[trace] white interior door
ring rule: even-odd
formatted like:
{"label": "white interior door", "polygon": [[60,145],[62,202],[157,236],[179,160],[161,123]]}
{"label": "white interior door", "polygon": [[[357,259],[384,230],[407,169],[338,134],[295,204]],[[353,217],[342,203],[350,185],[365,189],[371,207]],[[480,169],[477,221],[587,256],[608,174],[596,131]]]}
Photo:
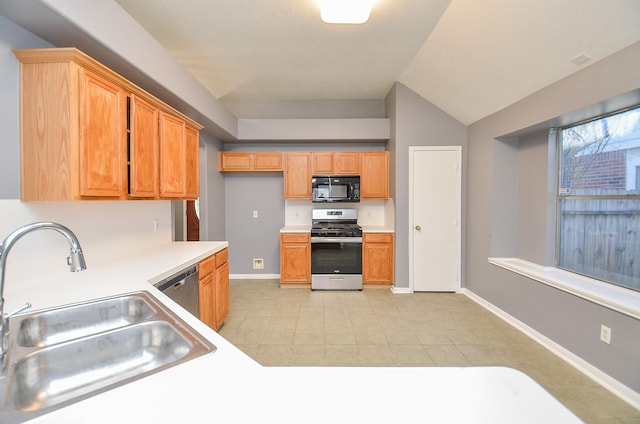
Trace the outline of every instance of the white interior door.
{"label": "white interior door", "polygon": [[409,191],[410,213],[409,221],[410,285],[413,291],[456,291],[460,290],[461,242],[460,222],[461,218],[461,147],[457,146],[425,147],[410,147]]}

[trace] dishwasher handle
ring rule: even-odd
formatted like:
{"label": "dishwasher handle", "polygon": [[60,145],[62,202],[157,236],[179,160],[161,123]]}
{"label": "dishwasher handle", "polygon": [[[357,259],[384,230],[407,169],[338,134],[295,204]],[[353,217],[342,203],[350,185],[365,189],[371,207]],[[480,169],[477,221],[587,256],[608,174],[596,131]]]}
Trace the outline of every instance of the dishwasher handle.
{"label": "dishwasher handle", "polygon": [[198,272],[198,266],[196,265],[186,270],[172,276],[156,284],[155,283],[155,287],[164,292],[172,288],[176,290],[180,289],[186,282],[186,278]]}

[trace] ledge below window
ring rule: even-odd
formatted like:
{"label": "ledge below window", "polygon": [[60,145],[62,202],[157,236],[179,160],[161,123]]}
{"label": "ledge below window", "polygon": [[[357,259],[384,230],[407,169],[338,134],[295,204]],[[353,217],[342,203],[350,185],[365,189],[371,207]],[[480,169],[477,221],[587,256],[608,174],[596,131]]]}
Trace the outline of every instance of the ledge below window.
{"label": "ledge below window", "polygon": [[567,292],[637,319],[640,319],[640,292],[638,292],[553,267],[547,267],[516,258],[488,258],[489,263]]}

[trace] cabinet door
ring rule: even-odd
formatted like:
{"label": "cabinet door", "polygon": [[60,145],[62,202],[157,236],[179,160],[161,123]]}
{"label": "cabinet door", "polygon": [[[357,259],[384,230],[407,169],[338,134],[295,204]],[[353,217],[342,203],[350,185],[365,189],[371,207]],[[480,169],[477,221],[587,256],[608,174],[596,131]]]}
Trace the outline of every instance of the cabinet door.
{"label": "cabinet door", "polygon": [[334,173],[333,164],[333,158],[334,154],[331,152],[312,152],[312,175],[330,175]]}
{"label": "cabinet door", "polygon": [[249,152],[219,152],[218,163],[219,171],[249,171],[253,169],[253,154]]}
{"label": "cabinet door", "polygon": [[394,251],[393,234],[365,234],[363,238],[363,281],[367,283],[393,283],[393,267]]}
{"label": "cabinet door", "polygon": [[334,173],[337,175],[358,175],[360,166],[360,152],[334,152]]}
{"label": "cabinet door", "polygon": [[121,88],[96,75],[89,71],[82,69],[80,73],[80,111],[79,115],[80,133],[80,195],[85,196],[97,196],[120,197],[125,195],[126,165],[126,94]]}
{"label": "cabinet door", "polygon": [[388,151],[382,151],[380,152],[362,152],[360,165],[361,187],[361,198],[388,198],[389,194],[388,183],[389,178],[388,163]]}
{"label": "cabinet door", "polygon": [[254,152],[254,171],[282,171],[282,153],[278,152]]}
{"label": "cabinet door", "polygon": [[284,182],[284,194],[285,198],[296,198],[311,199],[311,153],[307,152],[286,152],[285,157]]}
{"label": "cabinet door", "polygon": [[310,263],[311,259],[310,255],[311,253],[310,239],[308,234],[282,234],[280,251],[281,259],[281,283],[309,283],[311,280],[311,267]]}
{"label": "cabinet door", "polygon": [[216,324],[215,285],[215,273],[212,273],[204,277],[201,277],[199,281],[199,319],[210,327],[215,329]]}
{"label": "cabinet door", "polygon": [[186,156],[185,183],[185,197],[189,199],[195,199],[199,197],[199,134],[197,130],[189,127],[186,128],[185,151]]}
{"label": "cabinet door", "polygon": [[164,198],[182,198],[185,194],[185,178],[186,160],[185,137],[185,124],[183,120],[168,114],[160,112],[160,196]]}
{"label": "cabinet door", "polygon": [[151,198],[158,197],[159,191],[158,166],[159,149],[158,144],[158,109],[147,102],[132,94],[130,101],[129,165],[129,196],[137,198]]}
{"label": "cabinet door", "polygon": [[215,330],[219,329],[222,325],[229,312],[229,263],[225,263],[217,268],[215,274]]}

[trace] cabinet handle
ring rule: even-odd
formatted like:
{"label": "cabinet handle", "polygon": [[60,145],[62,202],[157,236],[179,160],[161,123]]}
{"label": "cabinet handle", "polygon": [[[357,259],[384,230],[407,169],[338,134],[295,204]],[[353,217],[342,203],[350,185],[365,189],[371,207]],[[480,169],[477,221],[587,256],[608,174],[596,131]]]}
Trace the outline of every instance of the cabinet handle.
{"label": "cabinet handle", "polygon": [[416,225],[415,228],[418,232],[419,231],[421,230],[421,226],[420,225]]}

